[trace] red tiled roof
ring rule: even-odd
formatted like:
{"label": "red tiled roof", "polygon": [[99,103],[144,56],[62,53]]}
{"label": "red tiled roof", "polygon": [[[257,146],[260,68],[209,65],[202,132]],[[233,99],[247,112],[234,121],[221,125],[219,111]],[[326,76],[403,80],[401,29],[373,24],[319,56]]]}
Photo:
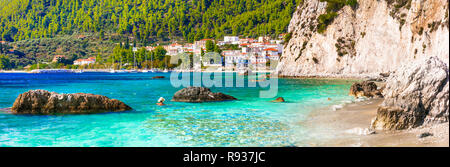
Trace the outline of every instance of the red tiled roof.
{"label": "red tiled roof", "polygon": [[95,58],[93,57],[91,57],[87,59],[78,59],[73,62],[87,61],[95,61]]}
{"label": "red tiled roof", "polygon": [[268,49],[264,49],[264,51],[279,51],[277,49],[273,48],[266,48]]}
{"label": "red tiled roof", "polygon": [[173,44],[170,45],[173,46],[183,46],[177,43],[173,43]]}

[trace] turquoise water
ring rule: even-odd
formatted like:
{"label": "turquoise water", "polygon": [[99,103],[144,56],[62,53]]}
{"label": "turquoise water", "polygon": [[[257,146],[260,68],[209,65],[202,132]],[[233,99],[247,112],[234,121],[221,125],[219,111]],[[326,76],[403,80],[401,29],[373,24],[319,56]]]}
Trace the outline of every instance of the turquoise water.
{"label": "turquoise water", "polygon": [[[203,103],[179,103],[170,101],[173,94],[181,88],[175,88],[170,84],[169,73],[110,74],[106,73],[60,74],[0,74],[0,108],[11,107],[17,95],[32,89],[43,89],[63,93],[74,93],[81,92],[99,94],[120,100],[131,106],[135,110],[119,113],[111,113],[80,115],[39,116],[25,115],[13,115],[6,113],[0,113],[0,146],[119,146],[226,146],[297,146],[308,145],[301,142],[310,137],[306,128],[302,127],[301,122],[307,118],[309,112],[321,108],[351,100],[347,95],[351,82],[347,81],[302,79],[279,79],[278,97],[284,97],[287,103],[270,103],[275,98],[259,98],[259,91],[267,88],[255,87],[215,87],[211,88],[214,92],[218,91],[237,97],[238,101]],[[162,107],[155,105],[157,98],[164,96],[168,105]],[[163,74],[167,78],[155,80],[150,77]],[[223,73],[220,78],[232,77],[233,73]]]}

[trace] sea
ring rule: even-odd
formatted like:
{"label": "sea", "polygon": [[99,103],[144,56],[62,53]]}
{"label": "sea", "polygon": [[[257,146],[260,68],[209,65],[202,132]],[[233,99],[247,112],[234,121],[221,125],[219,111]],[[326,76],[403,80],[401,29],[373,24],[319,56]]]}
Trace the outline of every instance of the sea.
{"label": "sea", "polygon": [[[355,100],[347,94],[353,81],[330,79],[296,79],[280,78],[276,79],[277,87],[277,94],[272,97],[261,97],[260,92],[271,89],[266,85],[261,85],[250,76],[240,76],[235,73],[219,73],[202,81],[203,86],[212,84],[207,82],[216,82],[210,89],[214,92],[221,92],[235,97],[239,100],[234,101],[199,103],[187,103],[170,101],[176,91],[195,83],[194,78],[205,77],[205,73],[189,73],[191,80],[189,84],[180,84],[173,80],[173,73],[74,73],[42,74],[0,73],[0,108],[7,108],[12,106],[18,95],[30,90],[41,89],[59,93],[88,93],[97,94],[120,100],[134,109],[126,112],[76,115],[14,115],[7,112],[0,112],[0,147],[261,147],[278,147],[309,146],[307,142],[316,137],[310,130],[302,124],[309,116],[313,112],[320,109],[326,109]],[[165,97],[167,106],[162,106],[155,105],[160,97]],[[282,97],[287,101],[283,103],[276,103],[270,102],[278,97]],[[244,86],[236,84],[239,77],[244,77]],[[164,76],[164,79],[153,79],[154,76]]]}

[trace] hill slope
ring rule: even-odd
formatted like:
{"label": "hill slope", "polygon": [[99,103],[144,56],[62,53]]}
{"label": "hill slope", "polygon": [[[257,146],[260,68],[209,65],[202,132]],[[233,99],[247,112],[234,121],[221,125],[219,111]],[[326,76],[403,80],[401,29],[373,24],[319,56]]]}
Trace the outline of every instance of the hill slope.
{"label": "hill slope", "polygon": [[181,0],[80,0],[0,0],[0,33],[2,40],[11,41],[18,41],[27,39],[46,38],[53,37],[57,35],[70,35],[77,32],[97,33],[102,35],[106,33],[116,33],[134,36],[142,42],[155,41],[161,39],[167,40],[180,37],[190,42],[204,38],[218,38],[228,34],[250,36],[256,36],[265,34],[276,35],[285,31],[299,0]]}

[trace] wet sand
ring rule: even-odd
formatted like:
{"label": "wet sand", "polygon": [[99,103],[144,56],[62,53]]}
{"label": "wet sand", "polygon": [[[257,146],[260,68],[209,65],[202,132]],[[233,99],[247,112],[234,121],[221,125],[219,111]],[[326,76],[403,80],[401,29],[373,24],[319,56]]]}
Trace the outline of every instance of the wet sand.
{"label": "wet sand", "polygon": [[[343,107],[342,109],[334,111],[327,109],[317,111],[310,113],[308,121],[301,123],[307,127],[311,134],[315,137],[306,142],[308,146],[341,147],[411,147],[449,147],[449,123],[440,124],[429,127],[420,127],[415,129],[398,131],[375,131],[375,134],[369,134],[369,129],[372,119],[375,118],[378,106],[382,103],[382,98],[349,104]],[[430,132],[432,136],[421,138],[418,137],[425,132]]]}

